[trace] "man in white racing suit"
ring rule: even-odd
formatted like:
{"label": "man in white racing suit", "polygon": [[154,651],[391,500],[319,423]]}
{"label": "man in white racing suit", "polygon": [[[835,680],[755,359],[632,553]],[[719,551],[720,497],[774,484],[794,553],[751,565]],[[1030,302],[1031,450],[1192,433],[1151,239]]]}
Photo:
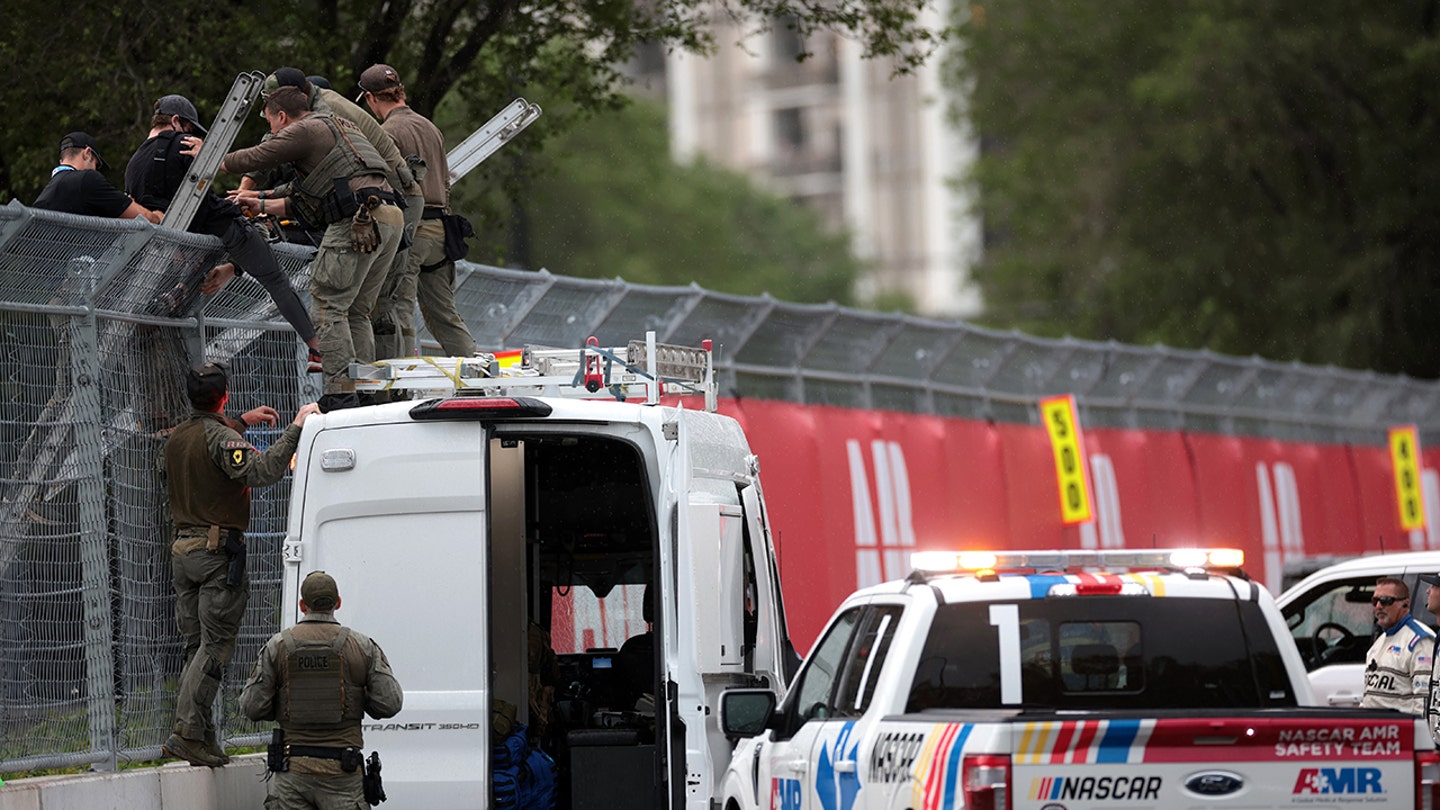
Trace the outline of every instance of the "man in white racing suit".
{"label": "man in white racing suit", "polygon": [[1368,652],[1365,676],[1365,692],[1360,706],[1370,708],[1391,708],[1414,715],[1425,715],[1432,673],[1436,633],[1413,617],[1409,609],[1409,589],[1403,580],[1392,577],[1382,577],[1377,582],[1372,601],[1375,620],[1382,631]]}

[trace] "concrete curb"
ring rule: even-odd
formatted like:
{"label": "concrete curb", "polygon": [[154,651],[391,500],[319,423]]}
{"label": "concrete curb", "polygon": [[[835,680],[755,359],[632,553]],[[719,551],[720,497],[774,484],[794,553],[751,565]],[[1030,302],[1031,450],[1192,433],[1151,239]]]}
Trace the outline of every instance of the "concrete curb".
{"label": "concrete curb", "polygon": [[157,767],[125,770],[115,773],[94,773],[24,778],[5,782],[0,788],[0,810],[252,810],[263,805],[265,794],[265,759],[263,753],[234,756],[229,765],[218,768],[197,767],[182,763],[171,763]]}

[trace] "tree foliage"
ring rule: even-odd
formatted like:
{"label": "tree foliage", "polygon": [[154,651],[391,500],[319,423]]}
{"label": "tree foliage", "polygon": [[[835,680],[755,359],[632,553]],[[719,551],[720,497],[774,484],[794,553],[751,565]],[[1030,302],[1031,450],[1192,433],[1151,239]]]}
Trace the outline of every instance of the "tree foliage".
{"label": "tree foliage", "polygon": [[[40,0],[9,0],[6,31],[0,31],[0,67],[10,79],[0,86],[0,101],[10,125],[0,135],[0,196],[30,201],[43,185],[62,134],[84,128],[107,146],[106,157],[115,166],[144,137],[152,100],[171,91],[188,95],[206,118],[213,115],[237,72],[288,65],[330,78],[336,88],[346,93],[365,66],[381,61],[395,66],[405,80],[413,108],[429,116],[446,100],[491,113],[514,96],[544,90],[546,108],[575,109],[582,116],[619,103],[619,68],[642,42],[651,41],[697,53],[715,47],[713,23],[717,17],[746,19],[753,30],[780,18],[803,34],[823,27],[860,40],[868,55],[893,58],[902,70],[926,58],[943,34],[924,25],[918,3],[895,0],[841,0],[825,3],[791,0],[561,0],[531,4],[510,0],[262,0],[183,3],[172,0],[140,0],[122,5],[77,0],[61,9]],[[263,131],[256,120],[242,137],[254,140]]]}
{"label": "tree foliage", "polygon": [[[540,155],[526,155],[526,181],[516,195],[526,211],[528,266],[554,268],[574,277],[621,278],[633,283],[674,284],[692,281],[709,290],[746,294],[768,292],[786,301],[851,303],[851,289],[863,266],[851,254],[845,236],[827,234],[817,215],[806,208],[754,188],[745,177],[700,163],[682,167],[670,161],[663,109],[640,100],[622,110],[600,115],[556,138]],[[466,178],[451,193],[462,210],[495,212],[482,226],[471,259],[503,265],[513,256],[511,220],[501,219],[492,186]],[[514,165],[503,150],[481,167],[503,172]]]}
{"label": "tree foliage", "polygon": [[1440,367],[1440,162],[1433,157],[1440,121],[1440,46],[1436,28],[1440,5],[1432,0],[1365,6],[1202,0],[1133,4],[1009,0],[965,9],[962,55],[951,71],[953,83],[968,92],[968,115],[982,138],[982,155],[972,175],[987,236],[986,256],[977,272],[991,323],[1043,333],[1172,345],[1436,376]]}

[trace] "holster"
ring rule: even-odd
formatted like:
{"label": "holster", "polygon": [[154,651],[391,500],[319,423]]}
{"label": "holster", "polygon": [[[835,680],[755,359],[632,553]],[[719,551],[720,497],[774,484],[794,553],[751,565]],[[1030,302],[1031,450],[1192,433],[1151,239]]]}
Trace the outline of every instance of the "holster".
{"label": "holster", "polygon": [[232,587],[239,585],[245,580],[245,575],[247,559],[247,547],[243,540],[243,532],[237,529],[220,529],[223,538],[225,551],[230,555],[226,576],[226,585]]}
{"label": "holster", "polygon": [[378,752],[372,752],[362,777],[363,792],[366,802],[372,806],[376,806],[386,800],[381,774],[381,764]]}
{"label": "holster", "polygon": [[267,757],[266,762],[268,771],[275,772],[285,772],[289,770],[289,762],[286,754],[284,740],[284,730],[276,727],[272,732],[272,739],[266,750]]}

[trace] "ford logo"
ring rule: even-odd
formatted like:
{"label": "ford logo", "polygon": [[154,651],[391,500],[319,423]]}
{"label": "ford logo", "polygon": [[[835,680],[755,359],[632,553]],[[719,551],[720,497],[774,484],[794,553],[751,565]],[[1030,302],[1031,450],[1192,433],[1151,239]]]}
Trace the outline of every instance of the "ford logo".
{"label": "ford logo", "polygon": [[1189,791],[1204,796],[1222,796],[1238,792],[1243,786],[1243,779],[1237,774],[1221,771],[1210,771],[1196,774],[1187,778],[1184,784]]}

